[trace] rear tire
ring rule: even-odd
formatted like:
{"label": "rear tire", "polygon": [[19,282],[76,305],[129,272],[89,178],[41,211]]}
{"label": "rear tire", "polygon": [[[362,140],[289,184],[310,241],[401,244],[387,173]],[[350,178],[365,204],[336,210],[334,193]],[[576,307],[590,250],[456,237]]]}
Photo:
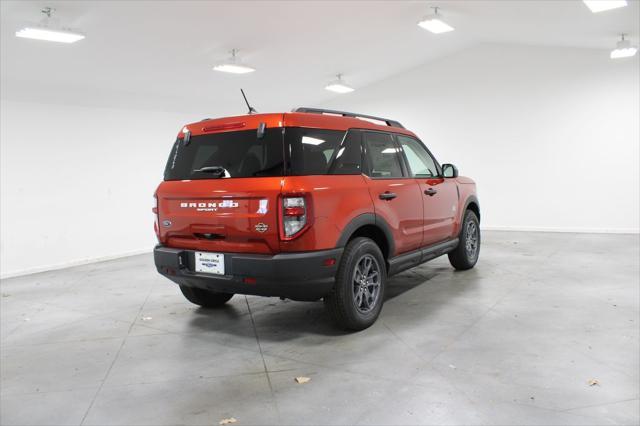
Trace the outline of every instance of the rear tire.
{"label": "rear tire", "polygon": [[348,243],[343,253],[336,277],[335,285],[331,293],[324,298],[324,303],[333,320],[340,328],[356,331],[366,329],[376,321],[383,305],[386,281],[386,265],[381,250],[375,242],[368,238],[358,237]]}
{"label": "rear tire", "polygon": [[480,234],[479,221],[475,213],[468,209],[465,213],[461,231],[459,235],[459,243],[455,250],[449,253],[448,257],[451,265],[458,270],[467,270],[473,268],[477,261],[479,256],[481,238]]}
{"label": "rear tire", "polygon": [[220,293],[197,288],[180,285],[181,290],[186,299],[195,304],[205,308],[213,308],[222,306],[233,297],[233,294],[225,293]]}

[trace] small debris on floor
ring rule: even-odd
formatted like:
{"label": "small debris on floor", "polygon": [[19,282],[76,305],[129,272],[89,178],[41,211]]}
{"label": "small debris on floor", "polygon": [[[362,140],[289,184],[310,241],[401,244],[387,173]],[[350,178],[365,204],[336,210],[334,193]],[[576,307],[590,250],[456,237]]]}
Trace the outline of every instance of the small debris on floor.
{"label": "small debris on floor", "polygon": [[307,383],[311,380],[309,377],[299,376],[301,377],[296,377],[295,380],[298,384],[303,384]]}
{"label": "small debris on floor", "polygon": [[235,423],[237,422],[237,419],[233,417],[229,417],[231,418],[226,418],[219,421],[219,425],[225,425]]}
{"label": "small debris on floor", "polygon": [[152,320],[152,317],[150,316],[144,316],[143,318],[142,316],[142,321],[147,321]]}
{"label": "small debris on floor", "polygon": [[588,385],[591,386],[599,386],[600,384],[598,380],[596,379],[591,379],[590,381],[589,379]]}
{"label": "small debris on floor", "polygon": [[12,296],[11,295],[7,293],[2,293],[2,297],[4,298]]}
{"label": "small debris on floor", "polygon": [[453,369],[457,369],[457,367],[455,365],[451,364],[450,363],[449,368]]}

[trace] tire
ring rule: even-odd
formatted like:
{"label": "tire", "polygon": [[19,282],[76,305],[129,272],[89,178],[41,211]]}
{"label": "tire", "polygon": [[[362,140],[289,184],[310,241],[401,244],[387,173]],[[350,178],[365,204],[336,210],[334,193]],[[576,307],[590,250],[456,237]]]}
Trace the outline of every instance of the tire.
{"label": "tire", "polygon": [[479,257],[481,238],[479,225],[479,221],[475,213],[468,209],[465,213],[464,218],[459,236],[459,243],[455,250],[449,253],[448,257],[451,265],[458,270],[467,270],[473,268]]}
{"label": "tire", "polygon": [[[369,238],[358,237],[348,243],[343,253],[336,277],[335,285],[331,293],[324,298],[324,303],[335,324],[342,329],[356,331],[365,329],[372,325],[379,316],[384,300],[386,281],[386,263],[381,251],[377,244]],[[368,281],[363,281],[360,277],[364,272],[368,275]]]}
{"label": "tire", "polygon": [[233,294],[225,293],[219,293],[198,288],[180,285],[181,290],[186,299],[195,304],[205,308],[213,308],[222,306],[233,297]]}

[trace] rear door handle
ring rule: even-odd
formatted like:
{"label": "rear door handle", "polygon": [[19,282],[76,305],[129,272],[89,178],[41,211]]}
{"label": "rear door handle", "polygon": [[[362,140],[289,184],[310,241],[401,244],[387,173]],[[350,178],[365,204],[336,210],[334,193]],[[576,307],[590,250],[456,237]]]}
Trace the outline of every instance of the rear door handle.
{"label": "rear door handle", "polygon": [[387,191],[379,195],[379,198],[382,200],[391,200],[397,197],[398,196],[394,193],[390,192]]}
{"label": "rear door handle", "polygon": [[437,192],[437,190],[433,188],[429,188],[425,190],[424,189],[424,194],[427,195],[432,196],[436,194]]}

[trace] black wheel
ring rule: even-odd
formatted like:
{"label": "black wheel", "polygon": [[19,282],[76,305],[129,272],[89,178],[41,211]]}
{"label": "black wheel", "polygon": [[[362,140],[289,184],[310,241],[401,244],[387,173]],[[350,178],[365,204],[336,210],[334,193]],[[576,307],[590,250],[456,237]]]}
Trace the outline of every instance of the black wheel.
{"label": "black wheel", "polygon": [[470,210],[466,210],[459,238],[459,243],[456,249],[448,254],[449,260],[452,266],[458,270],[466,270],[472,268],[476,263],[479,257],[481,238],[479,225],[479,221],[475,213]]}
{"label": "black wheel", "polygon": [[186,299],[195,304],[207,308],[212,308],[222,306],[233,297],[233,294],[225,293],[219,293],[198,288],[180,285],[181,290]]}
{"label": "black wheel", "polygon": [[325,305],[334,321],[339,327],[350,330],[362,330],[372,325],[376,320],[381,310],[384,299],[386,276],[386,265],[381,250],[375,242],[368,238],[358,237],[348,243],[341,258],[334,288],[331,293],[324,298]]}

